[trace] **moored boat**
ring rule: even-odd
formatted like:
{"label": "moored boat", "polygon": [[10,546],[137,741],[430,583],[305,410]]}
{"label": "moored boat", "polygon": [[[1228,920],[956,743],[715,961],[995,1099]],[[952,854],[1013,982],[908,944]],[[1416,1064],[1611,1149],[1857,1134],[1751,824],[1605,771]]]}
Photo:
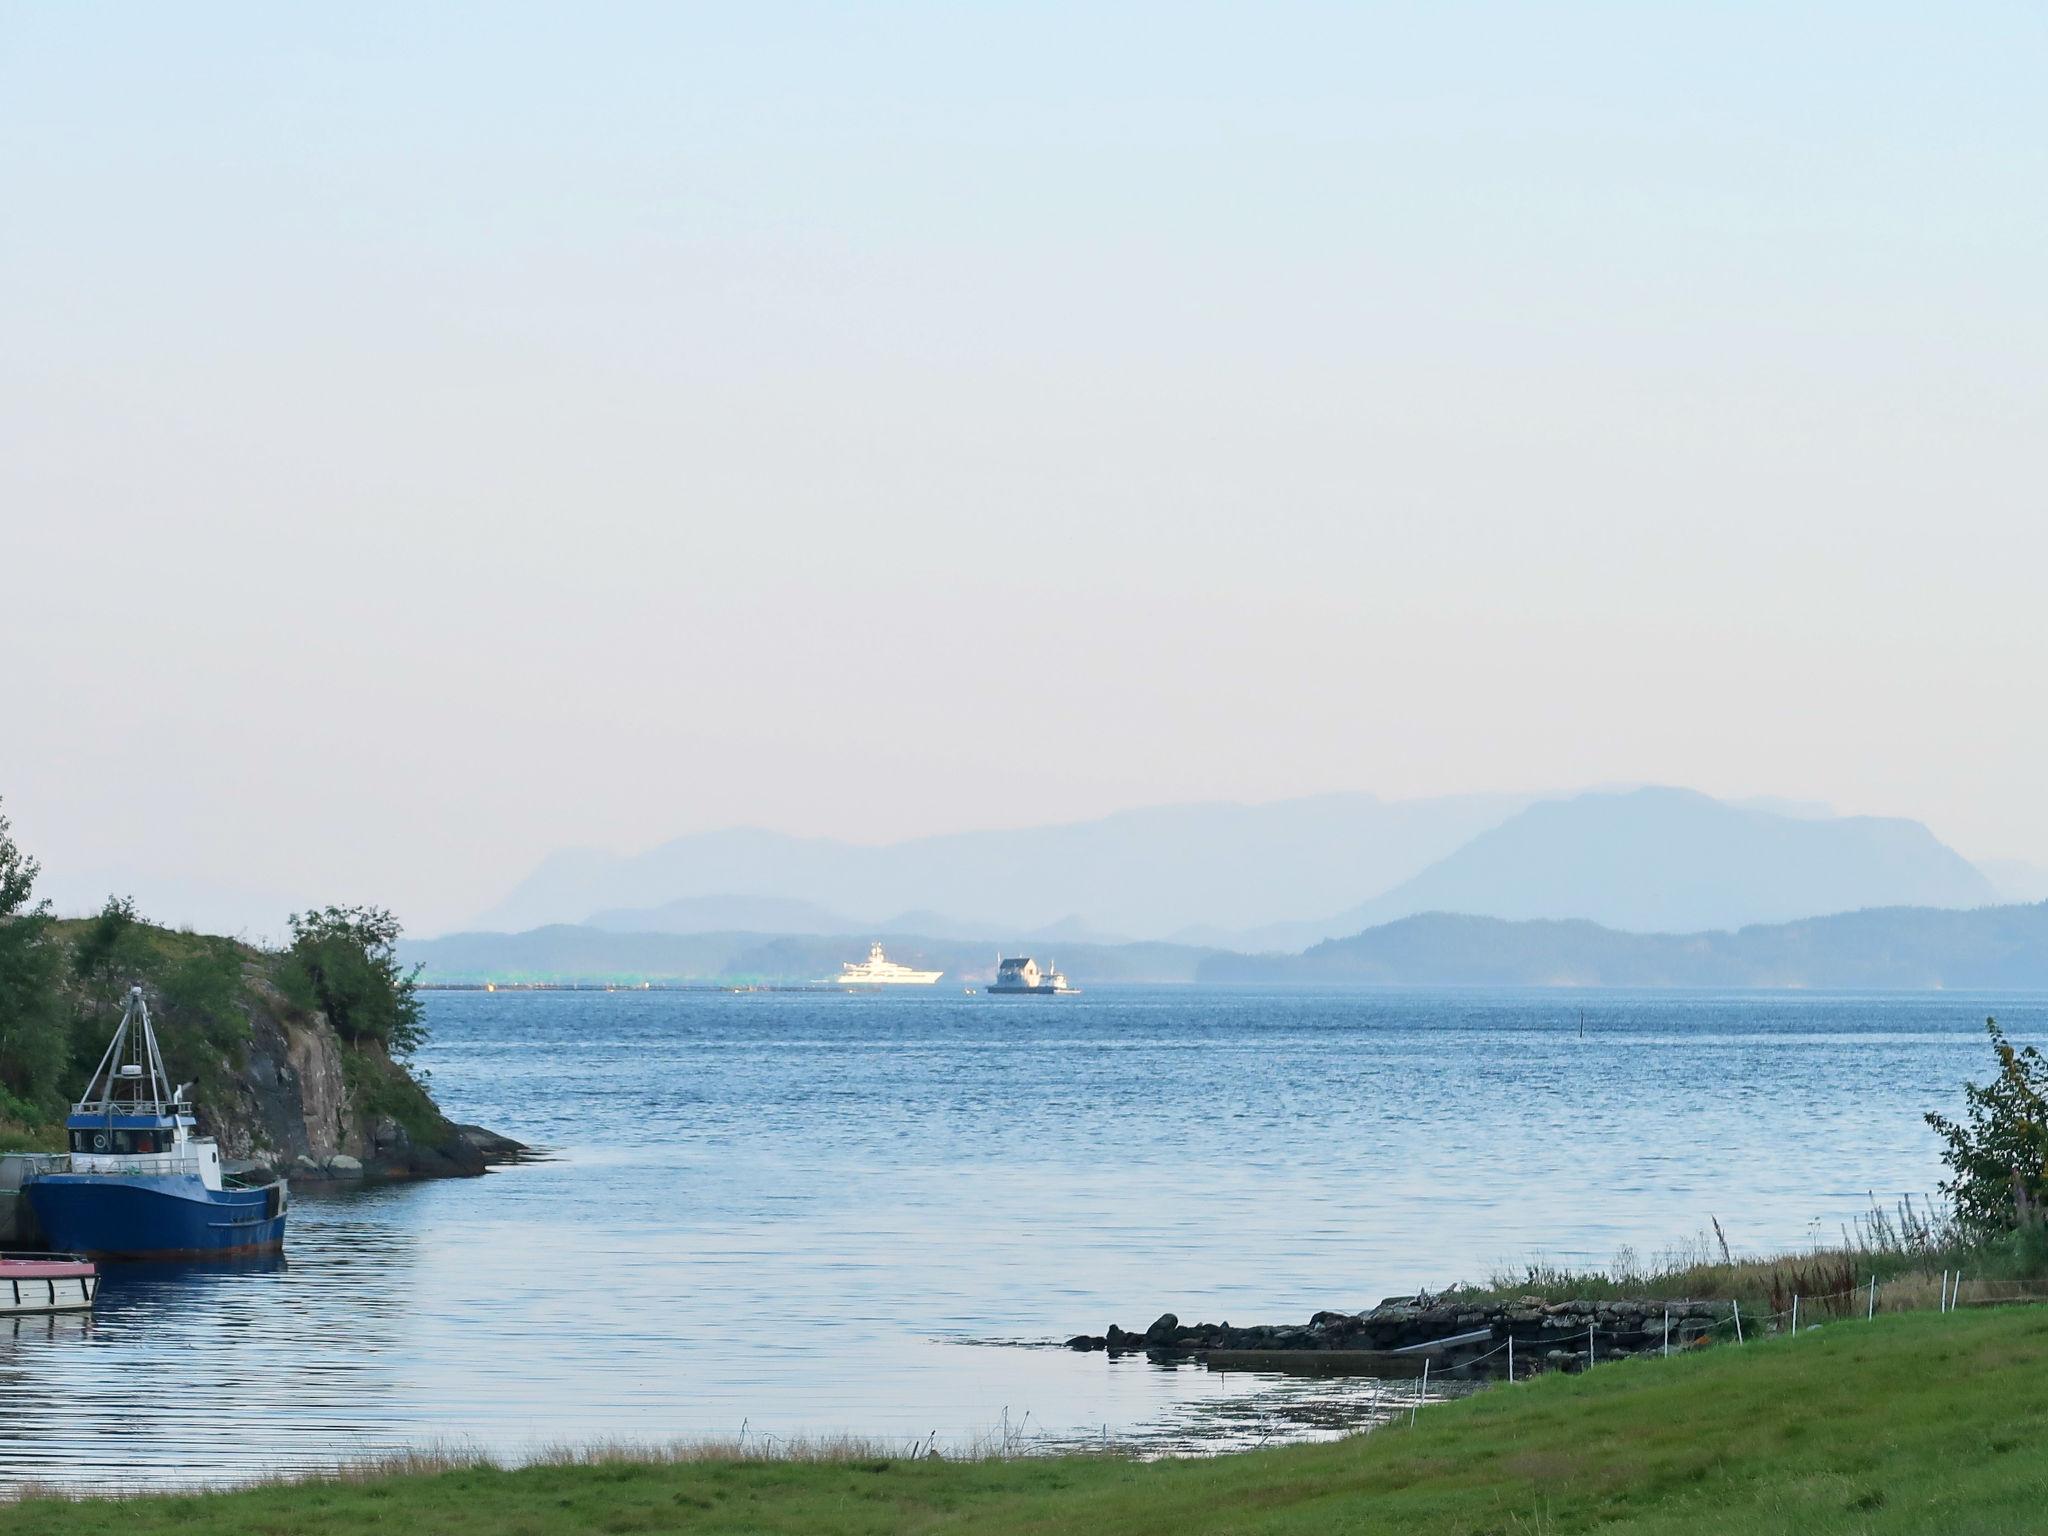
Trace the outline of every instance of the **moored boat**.
{"label": "moored boat", "polygon": [[282,1247],[288,1198],[285,1180],[252,1185],[224,1176],[217,1141],[196,1135],[196,1108],[166,1074],[140,986],[132,988],[114,1039],[67,1120],[70,1154],[62,1168],[30,1174],[22,1188],[45,1238],[53,1247],[96,1258],[147,1259],[221,1258],[273,1252]]}
{"label": "moored boat", "polygon": [[99,1279],[97,1267],[82,1255],[66,1253],[0,1253],[0,1317],[90,1309],[96,1296]]}
{"label": "moored boat", "polygon": [[1075,995],[1080,990],[1071,985],[1065,975],[1054,965],[1042,972],[1032,957],[1006,958],[998,955],[997,974],[986,989],[989,995]]}
{"label": "moored boat", "polygon": [[853,988],[894,985],[932,985],[945,973],[939,970],[920,970],[904,966],[888,959],[880,942],[874,942],[866,962],[843,962],[840,976],[819,983]]}

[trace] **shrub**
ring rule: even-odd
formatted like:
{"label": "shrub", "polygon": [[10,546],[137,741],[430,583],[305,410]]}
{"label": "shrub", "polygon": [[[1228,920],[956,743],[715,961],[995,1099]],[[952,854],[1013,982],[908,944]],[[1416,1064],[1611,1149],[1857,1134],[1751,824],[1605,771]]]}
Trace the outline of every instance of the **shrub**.
{"label": "shrub", "polygon": [[1947,1145],[1942,1157],[1952,1173],[1940,1190],[1951,1201],[1958,1223],[1976,1237],[1987,1238],[2040,1225],[2048,1214],[2043,1205],[2048,1196],[2048,1062],[2034,1046],[2014,1048],[1993,1018],[1985,1023],[2000,1070],[1989,1084],[1965,1084],[1966,1114],[1961,1122],[1930,1112],[1925,1119]]}
{"label": "shrub", "polygon": [[396,1059],[408,1058],[427,1037],[416,985],[417,967],[408,973],[399,963],[394,950],[401,928],[393,914],[381,908],[333,906],[289,917],[294,940],[288,949],[282,980],[288,996],[301,1007],[320,1009],[343,1039],[352,1044],[375,1042]]}
{"label": "shrub", "polygon": [[185,939],[193,947],[172,962],[159,981],[162,1006],[156,1025],[167,1062],[177,1074],[192,1073],[203,1104],[219,1098],[227,1086],[229,1076],[246,1065],[250,1026],[242,1004],[243,956],[236,943],[222,938]]}

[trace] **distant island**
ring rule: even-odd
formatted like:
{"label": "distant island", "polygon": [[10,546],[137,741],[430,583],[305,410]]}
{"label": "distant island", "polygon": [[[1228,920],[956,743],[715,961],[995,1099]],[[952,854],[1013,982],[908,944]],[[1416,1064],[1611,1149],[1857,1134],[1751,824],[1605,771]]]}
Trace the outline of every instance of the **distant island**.
{"label": "distant island", "polygon": [[[1173,944],[1060,945],[1055,956],[1079,985],[1156,984],[1321,986],[1516,986],[1686,988],[2048,989],[2048,903],[1955,910],[1915,907],[1877,908],[1735,930],[1672,934],[1626,933],[1583,920],[1509,920],[1453,913],[1406,917],[1296,954],[1248,954]],[[864,952],[871,936],[885,939],[893,956],[946,971],[948,980],[971,984],[993,972],[997,940],[964,941],[913,934],[780,935],[738,932],[705,934],[629,933],[578,925],[552,925],[517,934],[471,933],[403,943],[399,953],[430,985],[489,982],[791,984],[834,973],[841,961]]]}
{"label": "distant island", "polygon": [[1407,918],[1315,946],[1299,956],[1211,954],[1197,968],[1197,981],[1321,986],[1438,985],[1668,988],[1989,989],[2048,989],[2048,903],[1955,910],[1905,907],[1866,909],[1788,923],[1684,934],[1627,934],[1583,920],[1520,921],[1437,913]]}

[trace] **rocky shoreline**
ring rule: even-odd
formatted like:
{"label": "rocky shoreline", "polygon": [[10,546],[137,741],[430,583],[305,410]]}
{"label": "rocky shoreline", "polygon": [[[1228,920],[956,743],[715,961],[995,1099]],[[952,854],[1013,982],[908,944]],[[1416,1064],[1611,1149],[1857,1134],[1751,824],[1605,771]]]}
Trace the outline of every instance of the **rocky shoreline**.
{"label": "rocky shoreline", "polygon": [[273,1162],[260,1157],[230,1159],[229,1172],[246,1175],[275,1175],[289,1178],[295,1185],[474,1176],[494,1167],[510,1166],[534,1159],[534,1148],[480,1126],[450,1123],[453,1134],[425,1146],[414,1141],[394,1122],[367,1128],[369,1159],[339,1150],[320,1161],[303,1152],[286,1161]]}
{"label": "rocky shoreline", "polygon": [[1420,1296],[1384,1299],[1377,1307],[1354,1313],[1322,1310],[1302,1325],[1183,1324],[1174,1313],[1163,1314],[1141,1333],[1112,1325],[1101,1335],[1081,1334],[1064,1341],[1071,1350],[1145,1354],[1161,1358],[1200,1357],[1222,1362],[1236,1354],[1355,1355],[1362,1366],[1381,1356],[1390,1367],[1402,1360],[1418,1370],[1426,1357],[1434,1370],[1459,1370],[1482,1376],[1506,1374],[1511,1357],[1517,1377],[1543,1370],[1575,1371],[1598,1361],[1697,1347],[1734,1334],[1735,1314],[1729,1302],[1688,1300],[1577,1300],[1549,1303],[1536,1296],[1484,1301]]}

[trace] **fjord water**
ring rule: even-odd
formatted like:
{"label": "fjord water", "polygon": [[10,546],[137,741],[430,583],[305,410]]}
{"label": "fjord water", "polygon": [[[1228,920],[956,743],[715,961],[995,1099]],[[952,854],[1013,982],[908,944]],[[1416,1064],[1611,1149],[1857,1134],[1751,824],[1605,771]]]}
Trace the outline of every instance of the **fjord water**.
{"label": "fjord water", "polygon": [[432,1087],[450,1113],[549,1148],[552,1159],[486,1177],[297,1196],[285,1261],[258,1267],[110,1268],[96,1315],[0,1324],[0,1485],[28,1480],[123,1485],[231,1478],[397,1448],[459,1445],[512,1457],[571,1441],[853,1433],[956,1445],[1021,1425],[1023,1437],[1201,1447],[1313,1431],[1354,1383],[1318,1384],[1017,1346],[1175,1311],[1186,1321],[1289,1322],[1540,1257],[1605,1264],[1625,1245],[1648,1257],[1720,1220],[1738,1250],[1829,1240],[1870,1201],[1932,1190],[1940,1171],[1924,1111],[1955,1108],[1963,1079],[1987,1075],[1986,1013],[2026,1040],[2048,1035],[2048,998],[1500,992],[1283,993],[1103,990],[1064,1000],[967,997],[941,988],[924,994],[430,993]]}

